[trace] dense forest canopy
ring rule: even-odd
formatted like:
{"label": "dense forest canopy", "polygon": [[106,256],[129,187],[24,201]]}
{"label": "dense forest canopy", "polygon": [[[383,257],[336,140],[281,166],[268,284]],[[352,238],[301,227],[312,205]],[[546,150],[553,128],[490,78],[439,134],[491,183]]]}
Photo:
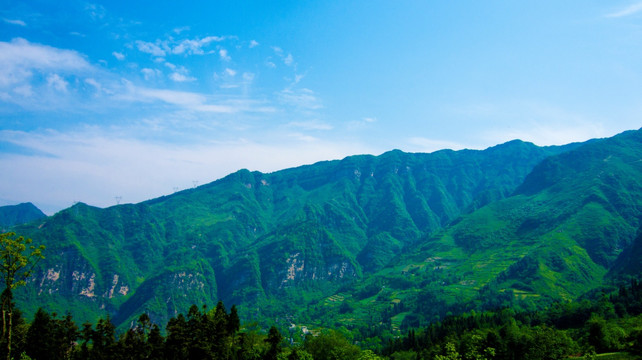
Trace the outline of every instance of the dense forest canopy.
{"label": "dense forest canopy", "polygon": [[241,323],[236,306],[232,306],[229,311],[221,301],[214,308],[191,306],[188,312],[171,318],[163,327],[151,322],[147,314],[141,314],[126,332],[118,333],[109,317],[99,319],[96,324],[85,323],[78,327],[70,315],[61,316],[39,309],[29,323],[17,310],[14,314],[14,321],[17,326],[12,358],[53,359],[312,359],[318,360],[401,359],[477,360],[484,359],[566,359],[570,357],[593,359],[596,354],[617,353],[618,359],[635,359],[642,355],[642,285],[636,278],[628,283],[608,292],[595,293],[581,301],[557,303],[543,310],[532,312],[517,312],[509,308],[479,313],[474,312],[448,317],[442,321],[423,328],[412,328],[400,336],[382,337],[363,334],[356,330],[321,328],[308,330],[304,333],[290,328],[282,329],[272,326],[268,329],[253,323]]}

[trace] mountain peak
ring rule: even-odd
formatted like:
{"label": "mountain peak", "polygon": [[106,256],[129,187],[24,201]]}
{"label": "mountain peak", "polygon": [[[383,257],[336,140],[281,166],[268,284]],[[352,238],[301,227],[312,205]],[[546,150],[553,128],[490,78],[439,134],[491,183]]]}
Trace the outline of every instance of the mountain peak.
{"label": "mountain peak", "polygon": [[5,206],[0,207],[0,228],[7,228],[26,223],[46,217],[46,215],[31,202],[21,203],[21,204]]}

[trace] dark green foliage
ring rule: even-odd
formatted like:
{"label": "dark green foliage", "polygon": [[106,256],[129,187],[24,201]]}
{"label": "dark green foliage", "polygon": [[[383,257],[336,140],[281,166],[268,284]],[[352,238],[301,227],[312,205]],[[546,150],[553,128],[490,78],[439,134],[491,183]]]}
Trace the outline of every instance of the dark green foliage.
{"label": "dark green foliage", "polygon": [[315,336],[308,336],[305,341],[304,350],[312,355],[315,360],[331,360],[335,359],[346,360],[357,359],[360,354],[360,349],[356,346],[352,344],[339,332],[335,330],[326,330]]}
{"label": "dark green foliage", "polygon": [[41,210],[31,203],[22,203],[22,204],[7,206],[0,206],[0,230],[4,231],[13,226],[27,223],[45,218],[46,216]]}
{"label": "dark green foliage", "polygon": [[60,359],[69,358],[72,352],[75,342],[79,335],[78,328],[69,314],[61,319],[57,319],[55,315],[53,316],[39,308],[27,332],[25,341],[28,346],[25,353],[33,359]]}
{"label": "dark green foliage", "polygon": [[[402,337],[390,337],[380,355],[355,345],[353,334],[343,327],[335,329],[322,329],[307,335],[302,344],[291,344],[285,341],[277,327],[273,326],[267,331],[262,331],[251,324],[237,327],[233,311],[227,312],[221,301],[212,310],[191,306],[186,316],[180,313],[167,323],[167,337],[161,336],[159,327],[151,322],[146,314],[140,315],[133,327],[118,336],[108,318],[99,320],[95,327],[86,323],[80,333],[70,316],[60,319],[41,310],[37,312],[32,324],[20,326],[26,334],[19,350],[36,359],[287,359],[325,360],[338,359],[453,359],[468,360],[565,359],[573,356],[620,351],[622,358],[629,358],[624,351],[639,353],[641,340],[639,325],[642,315],[628,315],[636,313],[636,304],[630,304],[631,295],[640,292],[639,282],[633,281],[607,293],[587,295],[591,298],[575,303],[557,303],[546,309],[533,312],[518,312],[508,309],[492,312],[470,313],[446,318],[425,328],[411,329]],[[362,345],[375,343],[377,338],[359,340]],[[625,315],[618,315],[614,309],[621,307]]]}
{"label": "dark green foliage", "polygon": [[[409,330],[403,338],[391,340],[383,352],[395,358],[394,354],[412,354],[424,356],[458,356],[463,359],[565,359],[571,356],[621,352],[621,358],[626,359],[632,358],[626,352],[639,353],[641,340],[639,325],[642,317],[638,307],[641,287],[636,279],[607,293],[587,294],[587,298],[579,302],[564,302],[556,303],[543,310],[531,312],[516,312],[510,309],[493,312],[474,313],[447,317],[444,321],[433,324],[423,329]],[[616,312],[616,308],[622,309],[620,313]]]}
{"label": "dark green foliage", "polygon": [[276,360],[278,356],[282,350],[281,342],[283,341],[283,337],[280,333],[276,327],[272,326],[269,330],[267,338],[264,340],[269,346],[267,351],[263,359],[270,360]]}

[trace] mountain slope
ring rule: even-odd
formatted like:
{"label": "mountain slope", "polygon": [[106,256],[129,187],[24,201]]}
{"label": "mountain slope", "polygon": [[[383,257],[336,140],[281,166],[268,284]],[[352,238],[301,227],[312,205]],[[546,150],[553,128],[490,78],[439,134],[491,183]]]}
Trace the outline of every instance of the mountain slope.
{"label": "mountain slope", "polygon": [[90,320],[102,311],[111,312],[116,323],[125,324],[144,311],[161,323],[193,303],[212,303],[219,299],[238,304],[242,312],[253,317],[282,315],[297,306],[323,299],[341,287],[385,267],[404,247],[440,229],[461,214],[503,198],[513,192],[537,164],[547,157],[575,148],[577,144],[560,147],[539,147],[518,140],[481,151],[441,151],[429,154],[414,154],[392,151],[379,156],[356,156],[265,174],[243,170],[206,185],[134,205],[123,205],[102,209],[78,204],[36,224],[21,226],[18,231],[47,246],[47,258],[21,298],[28,312],[41,303],[59,312],[74,308],[76,317]]}
{"label": "mountain slope", "polygon": [[13,226],[29,222],[47,217],[41,210],[31,203],[22,203],[17,205],[0,206],[0,229],[7,229]]}
{"label": "mountain slope", "polygon": [[611,138],[591,141],[573,150],[549,157],[536,166],[511,196],[489,204],[472,213],[463,215],[442,231],[419,241],[365,283],[387,284],[392,290],[382,296],[382,305],[386,306],[392,301],[405,301],[410,312],[423,306],[417,295],[417,288],[424,289],[425,295],[439,298],[439,304],[432,307],[443,309],[456,304],[477,302],[498,305],[503,301],[524,300],[536,300],[542,298],[572,299],[603,283],[605,275],[616,276],[621,272],[639,270],[640,240],[635,241],[642,218],[642,131],[630,131]]}

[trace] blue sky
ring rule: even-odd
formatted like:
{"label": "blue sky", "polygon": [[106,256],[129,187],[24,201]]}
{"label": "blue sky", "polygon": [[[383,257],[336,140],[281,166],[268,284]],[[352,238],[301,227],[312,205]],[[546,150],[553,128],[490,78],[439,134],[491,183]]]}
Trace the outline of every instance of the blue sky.
{"label": "blue sky", "polygon": [[642,126],[642,2],[632,1],[371,1],[212,1],[208,2],[140,1],[85,2],[71,1],[4,1],[0,7],[0,167],[4,169],[0,189],[0,206],[31,201],[50,215],[79,201],[103,207],[121,203],[137,202],[212,181],[241,168],[266,172],[357,154],[379,154],[392,149],[416,152],[466,148],[481,149],[517,138],[545,146],[608,136]]}

